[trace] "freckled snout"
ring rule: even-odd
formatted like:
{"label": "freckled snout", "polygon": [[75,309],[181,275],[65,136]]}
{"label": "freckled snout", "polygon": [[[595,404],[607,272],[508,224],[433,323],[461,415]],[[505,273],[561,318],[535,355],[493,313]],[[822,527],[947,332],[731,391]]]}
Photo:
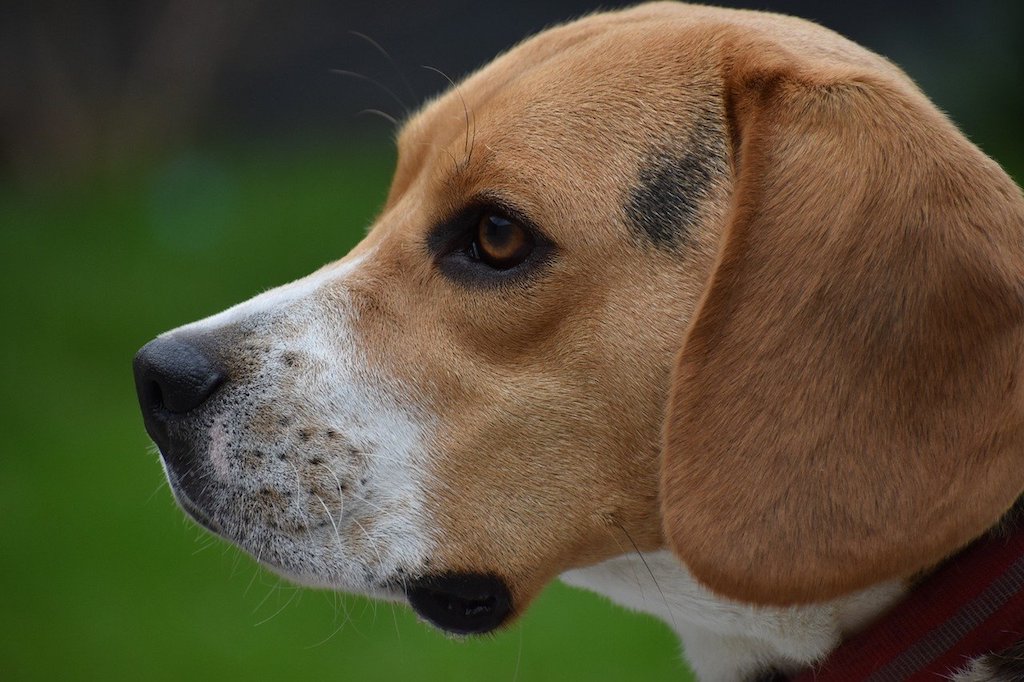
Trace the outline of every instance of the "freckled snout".
{"label": "freckled snout", "polygon": [[[424,494],[417,474],[423,470],[421,429],[359,353],[361,346],[350,325],[347,282],[351,266],[334,268],[263,294],[220,315],[171,331],[141,348],[132,367],[147,432],[157,444],[170,489],[181,508],[199,524],[245,550],[262,563],[297,582],[399,599],[406,584],[425,575],[424,565],[432,549],[421,511]],[[447,608],[465,631],[499,611],[503,601],[473,584],[444,600],[443,585],[424,584],[435,610]]]}
{"label": "freckled snout", "polygon": [[171,447],[168,437],[168,421],[182,419],[202,405],[224,382],[226,374],[196,346],[186,341],[168,337],[155,339],[144,346],[134,358],[133,367],[137,392],[147,431],[157,444],[166,459],[173,459],[178,448]]}

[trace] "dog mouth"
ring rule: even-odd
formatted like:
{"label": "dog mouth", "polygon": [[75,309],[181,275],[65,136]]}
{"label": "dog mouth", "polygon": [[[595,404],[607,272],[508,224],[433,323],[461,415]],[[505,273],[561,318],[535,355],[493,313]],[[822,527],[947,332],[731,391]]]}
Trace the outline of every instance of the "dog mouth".
{"label": "dog mouth", "polygon": [[511,595],[504,581],[494,575],[467,573],[450,573],[437,576],[430,576],[412,581],[405,588],[406,596],[411,606],[418,615],[433,625],[448,632],[465,635],[489,633],[503,625],[513,613]]}
{"label": "dog mouth", "polygon": [[220,525],[205,511],[197,504],[190,499],[176,473],[170,467],[165,467],[170,488],[175,499],[181,509],[198,524],[217,535],[223,535],[223,531]]}

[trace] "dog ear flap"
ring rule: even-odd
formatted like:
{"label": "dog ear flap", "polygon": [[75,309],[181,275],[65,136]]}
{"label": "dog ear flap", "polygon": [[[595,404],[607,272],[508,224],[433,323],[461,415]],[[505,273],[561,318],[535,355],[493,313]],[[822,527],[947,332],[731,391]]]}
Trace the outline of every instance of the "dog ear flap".
{"label": "dog ear flap", "polygon": [[824,600],[888,579],[909,576],[942,560],[993,526],[1024,489],[1024,326],[1024,201],[1017,186],[900,75],[802,63],[772,46],[735,50],[725,68],[725,92],[735,170],[734,199],[715,265],[674,365],[665,423],[661,489],[664,532],[670,546],[700,581],[725,596],[754,603],[787,604]]}

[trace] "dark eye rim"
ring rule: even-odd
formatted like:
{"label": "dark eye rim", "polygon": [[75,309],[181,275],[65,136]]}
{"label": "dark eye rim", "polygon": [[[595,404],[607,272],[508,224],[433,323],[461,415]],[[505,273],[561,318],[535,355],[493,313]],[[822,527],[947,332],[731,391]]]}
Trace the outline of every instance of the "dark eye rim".
{"label": "dark eye rim", "polygon": [[[523,212],[505,198],[490,194],[479,196],[453,213],[451,217],[442,221],[429,233],[426,244],[439,271],[448,278],[462,285],[480,287],[502,287],[526,284],[552,261],[557,250],[553,241]],[[469,246],[475,239],[479,222],[490,212],[521,226],[533,243],[532,251],[520,262],[505,269],[496,268],[483,261],[472,257],[469,253]]]}

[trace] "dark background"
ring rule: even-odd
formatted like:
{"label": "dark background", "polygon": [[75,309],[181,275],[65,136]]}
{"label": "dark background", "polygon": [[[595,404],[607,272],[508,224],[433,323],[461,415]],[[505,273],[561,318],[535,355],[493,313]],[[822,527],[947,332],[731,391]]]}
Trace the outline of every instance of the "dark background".
{"label": "dark background", "polygon": [[[424,3],[275,1],[225,2],[199,0],[73,3],[45,1],[7,4],[0,12],[0,136],[3,170],[14,177],[46,183],[169,154],[189,146],[285,138],[383,141],[388,126],[356,113],[374,107],[401,119],[404,106],[412,108],[446,85],[442,76],[421,67],[429,64],[456,79],[528,35],[554,23],[595,10],[631,4],[612,2],[598,4],[569,0],[501,4],[445,0]],[[731,6],[777,11],[813,19],[883,54],[905,68],[939,104],[983,147],[1010,148],[1017,159],[1022,145],[1013,128],[1024,116],[1024,4],[1013,0],[902,2],[878,0],[838,3],[803,0],[763,0],[759,2],[733,2]],[[330,73],[331,69],[349,70],[380,83]],[[391,55],[386,57],[369,41],[373,40]]]}
{"label": "dark background", "polygon": [[[178,2],[4,2],[0,11],[0,409],[0,679],[446,679],[684,679],[674,637],[660,624],[615,608],[597,597],[555,584],[509,633],[458,644],[420,625],[404,608],[288,586],[189,523],[174,506],[137,413],[129,365],[134,351],[156,333],[223,308],[339,257],[358,240],[386,192],[393,161],[391,124],[368,108],[399,118],[447,84],[429,65],[456,79],[536,30],[597,8],[584,2],[229,2],[186,0]],[[810,17],[885,55],[906,69],[967,134],[1019,179],[1024,169],[1024,2],[830,2],[766,1],[730,4]]]}

